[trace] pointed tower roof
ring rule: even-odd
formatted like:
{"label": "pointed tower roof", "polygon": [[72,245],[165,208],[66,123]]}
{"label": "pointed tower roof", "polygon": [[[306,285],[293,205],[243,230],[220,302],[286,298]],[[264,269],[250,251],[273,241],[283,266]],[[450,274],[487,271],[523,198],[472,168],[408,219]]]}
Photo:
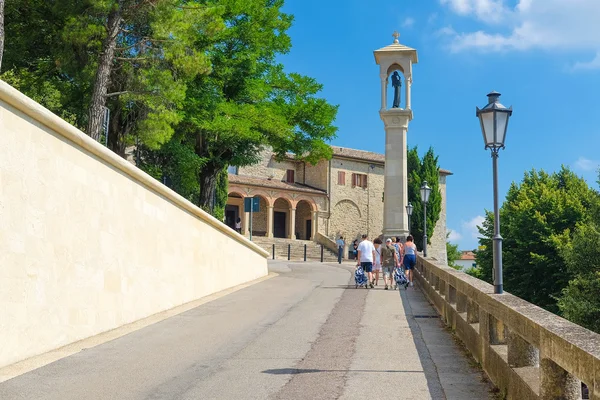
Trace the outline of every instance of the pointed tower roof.
{"label": "pointed tower roof", "polygon": [[399,43],[398,38],[400,36],[398,32],[394,32],[393,36],[394,40],[392,44],[374,51],[375,60],[377,64],[380,64],[380,58],[386,55],[390,55],[393,53],[404,53],[411,58],[412,63],[414,64],[418,63],[418,58],[416,49],[414,49]]}

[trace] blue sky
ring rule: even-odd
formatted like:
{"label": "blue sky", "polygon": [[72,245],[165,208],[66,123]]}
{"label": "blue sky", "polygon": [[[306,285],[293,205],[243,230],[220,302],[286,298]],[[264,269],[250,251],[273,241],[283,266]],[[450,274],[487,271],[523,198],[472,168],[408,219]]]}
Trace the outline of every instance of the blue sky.
{"label": "blue sky", "polygon": [[486,105],[486,94],[493,89],[502,93],[501,102],[515,110],[509,124],[505,150],[501,152],[499,162],[499,187],[502,200],[511,182],[521,180],[525,171],[535,168],[553,172],[565,164],[596,188],[597,169],[600,164],[600,112],[596,110],[600,77],[600,0],[419,0],[385,1],[377,0],[288,0],[283,10],[296,16],[294,25],[289,31],[293,45],[291,52],[280,59],[288,70],[312,76],[325,86],[321,96],[340,106],[336,124],[339,128],[338,135],[332,144],[384,153],[384,128],[379,116],[380,82],[372,51],[392,43],[394,29],[400,32],[400,43],[417,49],[420,62],[413,67],[412,103],[414,118],[408,128],[408,146],[418,145],[421,154],[432,145],[439,158],[440,166],[455,173],[448,178],[447,225],[453,232],[450,238],[464,250],[477,247],[476,226],[481,221],[484,210],[492,208],[492,166],[489,152],[485,150],[474,108]]}

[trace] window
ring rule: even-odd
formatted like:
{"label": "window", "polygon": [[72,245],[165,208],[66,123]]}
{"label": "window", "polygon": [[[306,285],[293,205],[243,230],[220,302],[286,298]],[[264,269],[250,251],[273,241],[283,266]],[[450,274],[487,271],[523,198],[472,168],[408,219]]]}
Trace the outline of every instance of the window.
{"label": "window", "polygon": [[228,166],[228,168],[227,170],[229,174],[238,175],[238,167],[236,166]]}
{"label": "window", "polygon": [[352,187],[356,187],[367,188],[367,175],[365,174],[352,174]]}
{"label": "window", "polygon": [[288,169],[286,175],[286,182],[291,183],[295,183],[294,176],[295,171],[293,170]]}
{"label": "window", "polygon": [[345,172],[343,171],[338,171],[338,185],[345,185]]}

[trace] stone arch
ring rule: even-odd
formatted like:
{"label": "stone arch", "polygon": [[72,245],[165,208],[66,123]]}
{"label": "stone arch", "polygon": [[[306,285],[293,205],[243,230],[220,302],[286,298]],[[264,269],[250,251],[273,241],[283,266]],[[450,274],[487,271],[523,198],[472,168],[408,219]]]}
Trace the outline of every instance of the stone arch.
{"label": "stone arch", "polygon": [[294,205],[297,209],[297,204],[298,204],[303,201],[307,203],[310,207],[312,212],[317,211],[318,211],[318,207],[316,203],[313,198],[306,196],[301,195],[301,196],[296,197]]}
{"label": "stone arch", "polygon": [[302,199],[297,202],[296,207],[295,230],[296,237],[303,240],[311,240],[314,232],[314,225],[316,222],[313,218],[313,213],[314,209],[313,206],[309,200]]}
{"label": "stone arch", "polygon": [[290,199],[286,197],[282,196],[278,196],[273,202],[273,206],[276,207],[283,209],[285,208],[286,209],[293,208],[293,201]]}
{"label": "stone arch", "polygon": [[244,198],[247,196],[244,192],[244,191],[239,188],[230,188],[230,189],[228,192],[228,196],[234,195],[236,195],[231,197],[239,197]]}
{"label": "stone arch", "polygon": [[273,203],[273,224],[272,229],[274,237],[283,238],[292,238],[294,224],[292,221],[292,200],[282,196],[278,196]]}
{"label": "stone arch", "polygon": [[266,205],[268,206],[272,206],[274,202],[273,198],[270,194],[263,190],[257,189],[253,189],[245,196],[250,197],[259,196],[266,201]]}
{"label": "stone arch", "polygon": [[330,233],[337,237],[341,235],[347,240],[353,240],[359,238],[362,233],[367,233],[367,228],[363,220],[361,211],[358,205],[353,201],[348,199],[344,199],[335,204],[332,210],[330,220]]}
{"label": "stone arch", "polygon": [[397,70],[398,70],[403,74],[401,75],[406,76],[404,69],[400,64],[396,63],[393,63],[388,67],[387,72],[387,77],[389,78],[392,73]]}

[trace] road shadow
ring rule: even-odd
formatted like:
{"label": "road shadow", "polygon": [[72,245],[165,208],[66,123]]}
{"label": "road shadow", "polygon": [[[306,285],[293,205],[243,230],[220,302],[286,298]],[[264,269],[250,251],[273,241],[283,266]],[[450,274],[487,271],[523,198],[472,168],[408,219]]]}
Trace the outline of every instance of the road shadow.
{"label": "road shadow", "polygon": [[424,340],[422,332],[417,320],[419,318],[427,319],[439,318],[439,315],[427,301],[418,286],[414,286],[406,289],[400,288],[399,293],[404,311],[411,333],[412,338],[422,365],[428,388],[433,399],[444,399],[446,398],[437,370],[436,366],[432,359],[428,348]]}

